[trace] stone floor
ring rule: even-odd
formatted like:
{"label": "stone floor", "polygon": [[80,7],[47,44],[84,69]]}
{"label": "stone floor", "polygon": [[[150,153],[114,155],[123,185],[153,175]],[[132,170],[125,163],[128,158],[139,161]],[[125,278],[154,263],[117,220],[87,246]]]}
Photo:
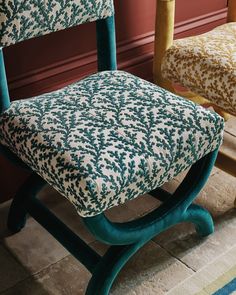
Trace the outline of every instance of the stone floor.
{"label": "stone floor", "polygon": [[[190,224],[181,224],[161,234],[155,238],[136,254],[123,270],[114,285],[111,294],[120,295],[126,294],[131,295],[160,295],[165,294],[176,295],[180,294],[191,295],[201,291],[202,287],[222,273],[225,268],[236,262],[236,211],[233,207],[233,203],[236,196],[236,180],[231,176],[215,168],[205,188],[200,195],[196,202],[207,208],[212,214],[215,220],[216,230],[214,234],[204,239],[199,238]],[[19,234],[11,235],[6,228],[6,219],[9,206],[9,202],[0,206],[0,294],[9,295],[80,295],[84,294],[90,275],[88,271],[77,261],[39,225],[30,217],[26,226]],[[65,200],[54,191],[48,188],[42,193],[42,198],[49,207],[87,242],[99,252],[103,252],[106,248],[96,241],[86,230],[79,217]],[[146,213],[159,205],[157,201],[146,195],[132,201],[127,204],[109,212],[110,217],[114,220],[129,220]],[[236,138],[236,120],[231,120],[227,123],[225,148],[233,150],[235,146],[231,144]],[[180,175],[177,179],[166,185],[166,189],[173,191],[184,176]],[[215,271],[210,276],[206,269],[212,266]]]}

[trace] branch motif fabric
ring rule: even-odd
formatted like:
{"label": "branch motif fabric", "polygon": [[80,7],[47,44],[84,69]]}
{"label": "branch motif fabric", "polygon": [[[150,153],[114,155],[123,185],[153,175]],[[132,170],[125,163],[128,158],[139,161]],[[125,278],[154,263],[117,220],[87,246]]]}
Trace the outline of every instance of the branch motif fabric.
{"label": "branch motif fabric", "polygon": [[94,216],[114,206],[118,205],[150,191],[163,184],[190,166],[203,156],[219,147],[222,141],[224,122],[222,118],[216,114],[137,77],[121,71],[108,71],[98,73],[60,90],[26,100],[14,101],[9,109],[4,112],[0,118],[0,142],[8,147],[58,191],[72,202],[81,216]]}
{"label": "branch motif fabric", "polygon": [[28,39],[64,29],[87,22],[90,22],[108,17],[114,14],[113,0],[0,0],[0,47],[5,47],[19,42]]}
{"label": "branch motif fabric", "polygon": [[236,116],[236,23],[229,23],[218,27],[210,32],[197,36],[176,40],[172,46],[167,51],[162,63],[162,73],[163,77],[175,83],[179,83],[195,93],[196,93],[208,99],[220,107]]}

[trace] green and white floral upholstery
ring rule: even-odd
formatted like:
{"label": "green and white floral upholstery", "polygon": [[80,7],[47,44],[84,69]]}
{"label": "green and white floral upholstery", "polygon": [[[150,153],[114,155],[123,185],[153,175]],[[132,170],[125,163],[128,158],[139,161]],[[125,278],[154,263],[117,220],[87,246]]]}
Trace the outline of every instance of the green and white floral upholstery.
{"label": "green and white floral upholstery", "polygon": [[64,29],[87,22],[90,22],[108,17],[114,14],[113,0],[43,0],[0,0],[0,47],[5,47],[19,42],[28,39]]}
{"label": "green and white floral upholstery", "polygon": [[[214,231],[213,220],[209,213],[201,207],[192,203],[204,185],[213,167],[223,135],[224,121],[219,115],[128,73],[117,71],[114,15],[113,0],[0,0],[0,47],[5,47],[21,41],[60,30],[86,22],[99,20],[96,25],[97,37],[98,73],[60,90],[28,99],[10,102],[2,48],[0,48],[0,149],[6,157],[22,167],[22,160],[33,172],[16,193],[9,211],[7,225],[10,231],[15,233],[24,228],[27,214],[31,216],[51,234],[77,259],[91,272],[91,278],[85,293],[107,295],[119,271],[135,253],[155,236],[170,227],[181,222],[190,222],[194,224],[198,233],[205,237]],[[74,205],[88,230],[97,240],[110,246],[102,257],[95,251],[80,237],[72,231],[41,202],[37,195],[47,182],[70,201]],[[111,222],[103,213],[108,209],[123,203],[148,192],[154,197],[161,200],[162,204],[151,212],[130,222],[118,223]],[[157,188],[163,184],[191,166],[192,166],[183,181],[173,194]]]}
{"label": "green and white floral upholstery", "polygon": [[112,207],[125,202],[160,186],[187,168],[208,153],[218,148],[222,141],[223,119],[213,112],[207,110],[152,84],[125,72],[117,71],[105,71],[93,75],[77,83],[68,86],[63,89],[26,100],[15,101],[0,117],[0,142],[12,151],[57,190],[74,204],[80,215],[85,217],[94,216]]}

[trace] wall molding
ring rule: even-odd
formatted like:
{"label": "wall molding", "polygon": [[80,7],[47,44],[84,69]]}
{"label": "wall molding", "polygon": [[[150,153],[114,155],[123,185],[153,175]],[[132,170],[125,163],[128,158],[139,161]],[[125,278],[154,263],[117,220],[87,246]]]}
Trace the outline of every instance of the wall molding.
{"label": "wall molding", "polygon": [[[96,71],[96,51],[91,51],[91,52],[73,57],[63,61],[52,64],[34,71],[30,71],[26,74],[15,77],[9,81],[9,86],[11,94],[11,97],[20,98],[36,95],[56,89],[78,80],[91,73]],[[117,50],[119,69],[126,70],[146,79],[152,80],[152,65],[154,42],[154,31],[141,35],[140,35],[127,41],[117,43]],[[185,36],[204,32],[226,21],[227,8],[220,10],[181,22],[177,23],[175,27],[175,37],[180,38]]]}
{"label": "wall molding", "polygon": [[182,22],[177,23],[175,26],[175,33],[176,37],[181,38],[182,34],[186,35],[189,31],[189,34],[193,34],[205,32],[219,24],[220,24],[226,21],[227,13],[227,8],[226,8],[219,10],[193,18],[187,20]]}

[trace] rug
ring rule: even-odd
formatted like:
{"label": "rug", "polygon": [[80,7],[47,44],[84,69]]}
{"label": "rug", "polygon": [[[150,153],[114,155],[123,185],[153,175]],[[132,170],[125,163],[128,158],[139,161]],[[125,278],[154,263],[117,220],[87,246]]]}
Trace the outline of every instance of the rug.
{"label": "rug", "polygon": [[[204,290],[196,294],[197,295],[204,295],[208,294],[217,295],[227,295],[232,294],[236,295],[236,266],[234,266],[234,267],[220,277],[215,281],[203,289]],[[236,261],[236,256],[235,259]]]}
{"label": "rug", "polygon": [[227,248],[227,245],[225,245],[226,248],[224,253],[216,258],[215,260],[208,264],[206,263],[205,267],[202,268],[176,286],[167,293],[169,295],[236,295],[236,248],[235,244],[232,248]]}

